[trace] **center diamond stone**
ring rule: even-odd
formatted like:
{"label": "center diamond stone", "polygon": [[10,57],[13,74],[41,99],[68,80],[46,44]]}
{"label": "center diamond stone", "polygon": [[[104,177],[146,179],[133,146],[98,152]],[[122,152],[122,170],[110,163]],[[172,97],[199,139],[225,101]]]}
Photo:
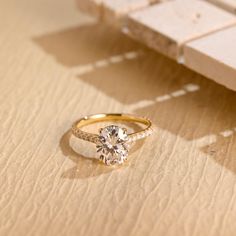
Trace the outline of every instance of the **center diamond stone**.
{"label": "center diamond stone", "polygon": [[127,143],[128,137],[126,129],[113,125],[111,125],[101,129],[100,132],[99,138],[100,142],[97,146],[97,152],[99,153],[99,157],[105,164],[110,165],[121,164],[127,159],[128,153],[128,145]]}

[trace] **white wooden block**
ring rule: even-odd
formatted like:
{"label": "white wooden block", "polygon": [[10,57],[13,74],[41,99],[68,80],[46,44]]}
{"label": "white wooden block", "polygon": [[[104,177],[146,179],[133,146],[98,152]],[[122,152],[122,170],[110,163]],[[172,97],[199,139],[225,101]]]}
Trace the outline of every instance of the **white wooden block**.
{"label": "white wooden block", "polygon": [[235,14],[236,14],[236,0],[206,0],[222,8]]}
{"label": "white wooden block", "polygon": [[147,7],[152,3],[161,1],[159,0],[103,0],[103,18],[107,21],[116,19],[120,19],[127,15],[128,13]]}
{"label": "white wooden block", "polygon": [[97,18],[100,18],[101,17],[102,7],[102,1],[104,0],[76,0],[77,4],[80,9],[81,10]]}
{"label": "white wooden block", "polygon": [[81,10],[86,12],[98,18],[99,18],[103,19],[109,23],[117,24],[118,23],[113,21],[122,19],[123,17],[124,16],[130,12],[146,7],[155,2],[164,1],[166,0],[77,0],[78,5]]}
{"label": "white wooden block", "polygon": [[160,52],[172,58],[177,59],[182,55],[183,44],[190,41],[234,24],[236,23],[236,17],[229,13],[207,2],[198,0],[175,0],[154,5],[144,9],[129,14],[127,21],[128,34]]}
{"label": "white wooden block", "polygon": [[190,68],[202,74],[231,89],[236,91],[236,26],[224,30],[194,41],[189,43],[184,47],[184,51],[185,65]]}

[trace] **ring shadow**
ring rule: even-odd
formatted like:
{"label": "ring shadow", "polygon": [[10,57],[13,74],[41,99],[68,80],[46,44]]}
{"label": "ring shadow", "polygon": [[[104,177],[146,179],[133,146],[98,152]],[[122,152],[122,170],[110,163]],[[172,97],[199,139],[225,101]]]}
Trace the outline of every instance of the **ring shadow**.
{"label": "ring shadow", "polygon": [[63,135],[60,140],[60,146],[62,153],[76,164],[73,168],[69,169],[63,173],[61,177],[64,178],[71,179],[86,178],[96,176],[107,173],[112,171],[112,169],[110,168],[106,168],[102,165],[100,164],[98,160],[94,159],[88,158],[74,151],[70,145],[69,142],[71,136],[71,132],[70,130],[63,134]]}

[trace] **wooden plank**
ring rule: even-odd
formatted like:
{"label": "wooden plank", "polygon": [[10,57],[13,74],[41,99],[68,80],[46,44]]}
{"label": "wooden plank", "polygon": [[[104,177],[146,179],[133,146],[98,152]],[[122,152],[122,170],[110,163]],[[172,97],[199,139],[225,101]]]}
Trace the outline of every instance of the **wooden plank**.
{"label": "wooden plank", "polygon": [[219,32],[218,32],[197,40],[189,43],[184,47],[184,51],[185,65],[190,68],[198,72],[231,89],[236,91],[236,27],[232,27]]}
{"label": "wooden plank", "polygon": [[183,44],[187,42],[210,33],[224,28],[236,23],[236,18],[232,15],[207,2],[196,0],[191,1],[187,0],[176,0],[174,1],[157,4],[130,14],[127,22],[128,34],[132,37],[143,42],[147,45],[168,56],[174,59],[178,59],[182,54]]}
{"label": "wooden plank", "polygon": [[103,0],[78,0],[76,1],[78,8],[79,6],[79,9],[97,18],[101,18],[102,12],[102,4]]}
{"label": "wooden plank", "polygon": [[232,13],[236,14],[236,0],[206,0],[228,11]]}

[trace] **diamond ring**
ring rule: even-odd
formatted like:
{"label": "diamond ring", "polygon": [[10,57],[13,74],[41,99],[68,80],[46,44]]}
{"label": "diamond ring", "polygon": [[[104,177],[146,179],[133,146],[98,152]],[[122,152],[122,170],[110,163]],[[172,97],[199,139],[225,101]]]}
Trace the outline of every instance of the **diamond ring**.
{"label": "diamond ring", "polygon": [[[73,135],[80,139],[91,142],[96,144],[97,152],[99,156],[99,160],[108,165],[122,164],[123,162],[127,160],[130,144],[136,141],[147,137],[152,134],[153,130],[151,121],[149,119],[125,114],[97,114],[95,115],[87,116],[80,119],[73,124],[71,130]],[[102,122],[106,122],[104,121],[128,122],[141,124],[145,126],[142,130],[132,133],[128,133],[126,128],[119,126],[113,124],[100,129],[98,134],[86,132],[87,131],[82,130],[82,127],[95,123]]]}

